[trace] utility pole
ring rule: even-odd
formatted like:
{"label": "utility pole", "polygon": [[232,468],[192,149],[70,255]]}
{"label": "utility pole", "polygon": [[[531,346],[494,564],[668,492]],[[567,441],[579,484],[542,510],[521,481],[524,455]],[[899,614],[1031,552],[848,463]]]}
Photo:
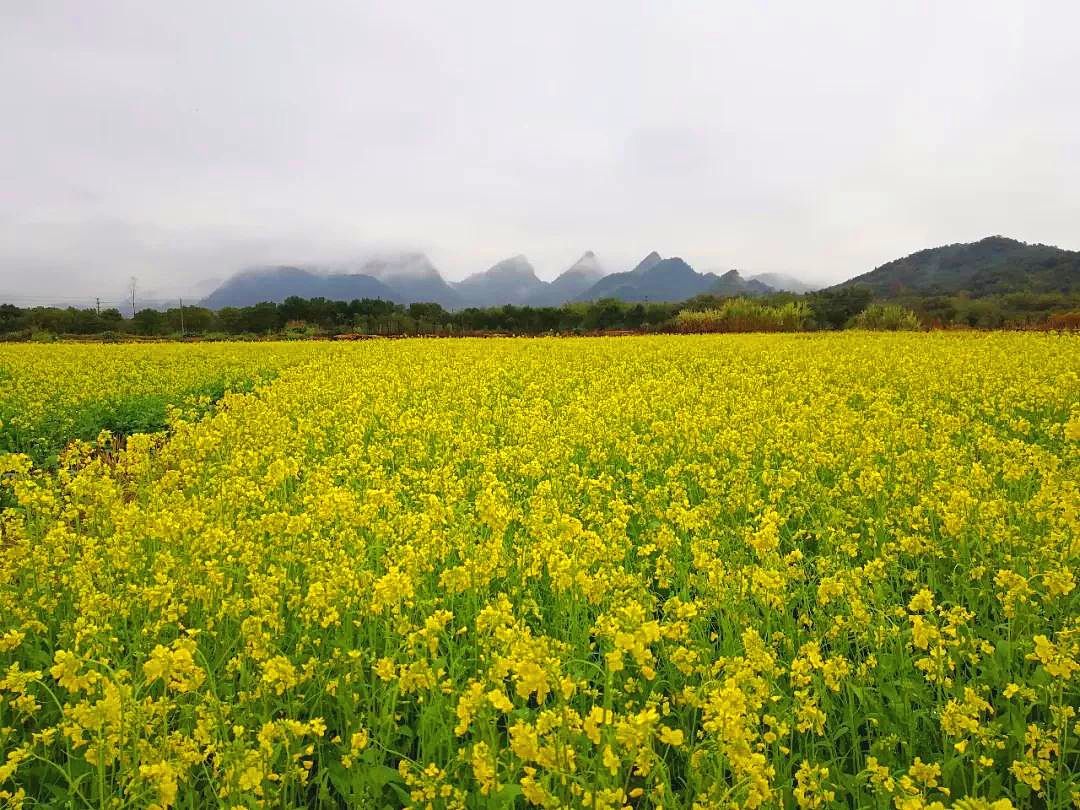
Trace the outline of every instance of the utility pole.
{"label": "utility pole", "polygon": [[183,304],[182,297],[179,298],[180,314],[181,338],[185,335],[184,321]]}
{"label": "utility pole", "polygon": [[136,277],[132,276],[130,280],[131,306],[132,316],[133,320],[135,316],[135,300],[137,281]]}
{"label": "utility pole", "polygon": [[94,300],[96,301],[95,307],[97,315],[100,316],[101,312],[100,305],[100,297],[98,297]]}

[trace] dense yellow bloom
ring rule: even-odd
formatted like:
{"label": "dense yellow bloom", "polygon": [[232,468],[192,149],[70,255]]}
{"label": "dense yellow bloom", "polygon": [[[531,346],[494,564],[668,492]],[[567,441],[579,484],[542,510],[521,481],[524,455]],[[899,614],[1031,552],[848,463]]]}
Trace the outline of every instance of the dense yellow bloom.
{"label": "dense yellow bloom", "polygon": [[664,745],[680,746],[684,743],[684,732],[680,729],[672,729],[663,725],[658,734],[658,738]]}
{"label": "dense yellow bloom", "polygon": [[196,645],[195,639],[184,638],[175,640],[170,648],[157,644],[142,668],[149,684],[160,680],[164,681],[168,688],[180,692],[187,692],[196,688],[204,681],[205,673],[196,664],[194,656]]}
{"label": "dense yellow bloom", "polygon": [[[0,456],[0,806],[66,795],[72,805],[457,808],[527,806],[656,810],[852,806],[984,810],[1068,805],[1079,792],[1080,636],[1076,576],[1080,566],[1080,339],[1065,335],[867,333],[277,344],[0,347],[0,439],[21,453]],[[165,421],[132,436],[112,417],[145,400],[168,404]],[[58,437],[84,439],[56,455]]]}
{"label": "dense yellow bloom", "polygon": [[278,696],[297,685],[298,679],[295,667],[285,656],[276,656],[264,663],[262,679]]}
{"label": "dense yellow bloom", "polygon": [[908,605],[908,609],[913,612],[918,612],[925,613],[931,611],[934,606],[934,601],[932,592],[928,588],[923,588],[912,598]]}
{"label": "dense yellow bloom", "polygon": [[82,670],[83,665],[78,656],[62,649],[56,651],[54,658],[54,664],[50,669],[51,676],[64,688],[71,692],[78,692],[84,690],[97,681],[97,676],[95,672]]}
{"label": "dense yellow bloom", "polygon": [[831,803],[835,797],[835,791],[828,788],[829,768],[813,766],[807,761],[803,761],[796,773],[796,784],[793,794],[799,807],[805,810],[815,810]]}
{"label": "dense yellow bloom", "polygon": [[1039,634],[1034,637],[1034,651],[1029,657],[1039,662],[1051,676],[1065,679],[1069,679],[1073,673],[1080,670],[1080,662],[1074,658],[1080,651],[1080,639],[1073,640],[1069,645],[1059,645],[1054,643],[1044,635]]}
{"label": "dense yellow bloom", "polygon": [[151,804],[149,808],[168,808],[175,803],[178,791],[177,776],[176,770],[168,762],[159,762],[153,764],[141,765],[139,769],[139,776],[154,785],[157,795],[157,802]]}

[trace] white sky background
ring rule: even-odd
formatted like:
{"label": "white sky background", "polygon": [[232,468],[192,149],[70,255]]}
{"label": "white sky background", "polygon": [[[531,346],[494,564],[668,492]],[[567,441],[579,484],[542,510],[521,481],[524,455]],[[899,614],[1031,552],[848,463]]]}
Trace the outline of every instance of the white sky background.
{"label": "white sky background", "polygon": [[784,271],[817,282],[839,281],[915,249],[998,234],[1080,249],[1080,2],[994,2],[520,2],[64,2],[0,0],[0,299],[121,298],[132,274],[144,292],[192,293],[248,264],[343,261],[383,250],[423,249],[448,278],[459,279],[514,253],[527,253],[542,277],[551,278],[591,248],[612,271],[626,269],[651,250],[683,257],[700,270]]}

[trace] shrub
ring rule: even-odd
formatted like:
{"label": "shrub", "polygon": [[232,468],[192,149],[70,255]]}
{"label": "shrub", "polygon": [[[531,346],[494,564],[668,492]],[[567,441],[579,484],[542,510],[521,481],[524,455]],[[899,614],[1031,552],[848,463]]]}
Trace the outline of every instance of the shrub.
{"label": "shrub", "polygon": [[791,301],[781,305],[770,305],[745,298],[734,298],[726,301],[716,308],[698,311],[682,310],[675,316],[674,323],[676,331],[691,333],[716,332],[788,332],[799,331],[805,328],[810,316],[810,308],[802,301]]}
{"label": "shrub", "polygon": [[879,331],[917,331],[923,328],[918,316],[912,311],[899,305],[881,304],[872,304],[852,319],[850,323],[851,328]]}

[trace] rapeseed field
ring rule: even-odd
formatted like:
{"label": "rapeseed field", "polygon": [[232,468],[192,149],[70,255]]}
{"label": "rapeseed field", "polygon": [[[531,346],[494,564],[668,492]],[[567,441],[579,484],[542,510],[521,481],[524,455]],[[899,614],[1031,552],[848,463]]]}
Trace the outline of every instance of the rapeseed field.
{"label": "rapeseed field", "polygon": [[[172,408],[163,430],[78,438],[48,464],[23,453],[0,455],[0,807],[626,808],[660,810],[791,807],[992,810],[1080,807],[1080,340],[1060,335],[844,333],[517,340],[422,340],[196,350],[188,346],[141,346],[138,394],[178,401],[208,380],[221,388],[199,408]],[[0,353],[2,401],[24,437],[55,413],[79,415],[80,403],[113,398],[132,356],[106,347],[38,346]]]}
{"label": "rapeseed field", "polygon": [[242,343],[172,344],[61,344],[45,347],[28,344],[0,344],[0,452],[28,453],[38,464],[50,464],[71,439],[93,440],[103,427],[121,435],[165,429],[173,407],[188,415],[205,412],[206,406],[227,391],[247,390],[273,376],[277,371],[311,356],[317,347],[310,343],[277,343],[271,351],[263,344]]}

